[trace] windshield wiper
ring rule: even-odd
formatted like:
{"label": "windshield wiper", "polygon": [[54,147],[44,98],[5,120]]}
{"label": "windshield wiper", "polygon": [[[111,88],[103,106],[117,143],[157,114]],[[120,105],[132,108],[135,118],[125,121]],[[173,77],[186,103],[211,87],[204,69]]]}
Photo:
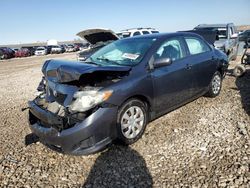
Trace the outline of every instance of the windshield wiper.
{"label": "windshield wiper", "polygon": [[90,61],[85,61],[84,63],[96,65],[100,66],[101,65],[94,62]]}
{"label": "windshield wiper", "polygon": [[92,57],[90,57],[88,58],[92,61],[83,61],[88,64],[92,64],[100,66],[100,64],[94,62]]}
{"label": "windshield wiper", "polygon": [[116,62],[116,61],[108,59],[109,58],[104,58],[98,57],[97,60],[106,61],[106,62],[110,62],[117,65],[122,65]]}

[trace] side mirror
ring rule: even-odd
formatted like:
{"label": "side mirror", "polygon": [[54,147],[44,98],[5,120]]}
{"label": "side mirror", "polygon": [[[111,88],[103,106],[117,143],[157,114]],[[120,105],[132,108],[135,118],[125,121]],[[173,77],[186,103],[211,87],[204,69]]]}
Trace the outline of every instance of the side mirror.
{"label": "side mirror", "polygon": [[170,65],[171,63],[172,65],[172,60],[169,58],[159,58],[161,59],[157,59],[156,62],[155,60],[153,66],[154,64],[154,68],[156,68]]}
{"label": "side mirror", "polygon": [[238,36],[237,32],[236,34],[235,32],[233,35],[232,34],[230,38],[232,39],[236,39]]}

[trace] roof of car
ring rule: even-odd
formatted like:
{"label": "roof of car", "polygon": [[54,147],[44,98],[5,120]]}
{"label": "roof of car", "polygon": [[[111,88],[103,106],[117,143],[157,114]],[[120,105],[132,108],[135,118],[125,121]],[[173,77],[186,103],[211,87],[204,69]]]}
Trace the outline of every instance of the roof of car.
{"label": "roof of car", "polygon": [[144,30],[157,31],[159,31],[157,29],[149,27],[143,27],[145,28],[141,27],[139,28],[132,28],[121,30],[121,32],[128,32],[133,31]]}
{"label": "roof of car", "polygon": [[227,27],[227,25],[232,25],[232,23],[227,23],[229,24],[201,24],[195,27],[196,28],[202,28],[215,27]]}
{"label": "roof of car", "polygon": [[199,38],[199,35],[194,33],[186,32],[173,32],[171,33],[157,33],[144,35],[140,35],[132,37],[121,39],[122,40],[133,40],[134,38],[138,38],[153,39],[155,38],[158,39],[172,37],[176,36],[180,36],[184,35],[189,36],[198,36]]}

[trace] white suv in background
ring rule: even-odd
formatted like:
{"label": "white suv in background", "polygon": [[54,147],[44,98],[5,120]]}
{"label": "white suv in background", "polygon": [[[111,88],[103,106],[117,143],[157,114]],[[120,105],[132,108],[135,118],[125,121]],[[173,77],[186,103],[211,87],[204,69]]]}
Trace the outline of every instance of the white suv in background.
{"label": "white suv in background", "polygon": [[35,55],[39,56],[37,55],[46,55],[47,53],[47,49],[44,47],[38,47],[37,49],[36,47],[35,53],[34,51]]}
{"label": "white suv in background", "polygon": [[144,35],[148,34],[159,33],[159,31],[153,28],[134,28],[130,29],[122,30],[123,31],[119,32],[115,34],[119,36],[119,38],[124,38],[131,37],[139,35]]}

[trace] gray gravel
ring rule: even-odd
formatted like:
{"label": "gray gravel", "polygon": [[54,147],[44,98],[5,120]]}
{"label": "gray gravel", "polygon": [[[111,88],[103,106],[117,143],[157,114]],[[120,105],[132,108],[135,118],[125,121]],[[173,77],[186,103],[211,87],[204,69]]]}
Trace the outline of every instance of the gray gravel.
{"label": "gray gravel", "polygon": [[225,78],[221,95],[213,99],[203,97],[188,104],[152,122],[148,126],[142,139],[130,147],[112,146],[104,151],[93,155],[77,157],[59,154],[47,148],[38,142],[27,145],[27,141],[37,141],[29,136],[30,132],[27,119],[27,111],[22,113],[21,109],[27,106],[27,101],[33,98],[35,90],[41,78],[41,65],[46,58],[52,58],[75,59],[75,53],[42,57],[34,57],[4,61],[0,61],[0,120],[0,187],[153,187],[250,187],[250,127],[250,71],[243,77],[238,79],[229,75]]}

